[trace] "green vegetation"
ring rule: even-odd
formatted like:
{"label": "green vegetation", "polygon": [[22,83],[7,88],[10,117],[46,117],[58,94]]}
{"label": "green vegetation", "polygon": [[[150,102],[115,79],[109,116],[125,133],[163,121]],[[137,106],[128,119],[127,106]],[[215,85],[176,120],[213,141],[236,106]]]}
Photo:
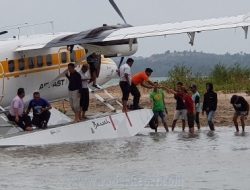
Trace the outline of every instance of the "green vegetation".
{"label": "green vegetation", "polygon": [[245,92],[250,93],[250,68],[246,67],[242,67],[238,64],[232,65],[234,66],[226,67],[227,66],[220,64],[216,64],[218,65],[215,65],[210,74],[206,77],[204,77],[200,74],[194,74],[192,73],[192,69],[183,65],[181,66],[176,66],[168,72],[168,79],[165,83],[174,89],[176,82],[180,81],[183,82],[186,86],[190,86],[192,84],[196,84],[201,92],[205,93],[205,84],[208,82],[213,82],[215,91],[220,91],[226,93]]}

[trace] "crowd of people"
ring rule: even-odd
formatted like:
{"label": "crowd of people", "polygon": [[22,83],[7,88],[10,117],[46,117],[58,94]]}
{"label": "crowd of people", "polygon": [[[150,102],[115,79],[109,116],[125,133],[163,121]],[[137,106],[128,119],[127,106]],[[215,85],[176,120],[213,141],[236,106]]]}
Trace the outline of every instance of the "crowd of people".
{"label": "crowd of people", "polygon": [[[203,102],[201,101],[201,97],[196,84],[193,84],[189,87],[185,86],[182,82],[177,82],[176,89],[171,89],[165,85],[161,85],[156,82],[152,82],[149,78],[153,71],[151,68],[147,68],[143,71],[135,74],[132,76],[131,72],[131,68],[134,62],[133,58],[128,58],[125,64],[122,65],[119,69],[120,82],[119,84],[122,92],[123,112],[127,112],[129,110],[141,109],[142,108],[139,104],[141,95],[137,85],[150,89],[153,89],[149,96],[152,103],[152,109],[154,113],[154,116],[148,124],[157,132],[158,120],[159,116],[164,127],[167,133],[169,131],[167,123],[166,115],[168,114],[166,105],[164,92],[171,93],[173,94],[176,101],[176,107],[171,127],[173,132],[174,131],[177,121],[180,120],[182,121],[182,130],[185,131],[186,121],[189,127],[189,131],[192,135],[194,132],[194,127],[196,123],[198,130],[200,129],[200,112],[202,115],[206,114],[207,118],[207,123],[211,131],[215,130],[214,122],[214,118],[217,107],[218,100],[216,91],[214,93],[213,84],[208,82],[206,85],[206,92],[203,98]],[[233,121],[237,132],[239,132],[238,118],[240,118],[243,133],[245,130],[245,119],[247,118],[249,111],[249,105],[247,101],[241,96],[233,95],[230,102],[233,105],[235,112],[233,117]],[[128,105],[128,101],[130,93],[133,97],[133,105]]]}
{"label": "crowd of people", "polygon": [[[193,84],[189,87],[185,86],[182,82],[177,82],[175,89],[172,89],[165,85],[161,85],[157,82],[153,82],[149,78],[153,72],[152,68],[147,68],[143,71],[137,73],[132,76],[131,72],[131,68],[134,62],[133,58],[128,58],[125,64],[124,64],[119,68],[118,73],[120,80],[119,84],[122,94],[122,111],[125,112],[132,110],[142,109],[140,102],[141,93],[138,87],[139,85],[153,91],[148,95],[152,103],[152,108],[154,115],[149,124],[157,133],[158,120],[159,116],[166,131],[168,133],[167,116],[168,112],[165,100],[165,92],[172,93],[176,101],[176,107],[171,127],[173,132],[178,120],[182,120],[182,129],[184,132],[187,123],[189,128],[189,132],[193,134],[195,123],[199,131],[200,127],[200,113],[206,114],[208,125],[211,131],[215,130],[214,121],[213,123],[218,101],[216,92],[214,92],[212,83],[206,83],[206,92],[203,98],[203,102],[201,102],[201,97],[198,91],[197,85]],[[88,59],[90,63],[88,64],[83,64],[80,71],[76,71],[74,63],[69,63],[67,72],[65,75],[68,79],[69,102],[74,114],[74,121],[77,122],[86,119],[86,112],[89,106],[89,83],[93,81],[93,87],[97,86],[96,83],[97,70],[94,63],[100,61],[94,53]],[[24,100],[25,92],[23,88],[19,88],[17,92],[17,96],[12,100],[8,117],[9,121],[13,121],[24,130],[29,131],[33,130],[32,125],[34,125],[42,129],[46,129],[51,114],[50,113],[51,106],[48,101],[40,97],[40,92],[33,92],[33,98],[29,103],[28,107],[25,111]],[[235,113],[233,117],[233,121],[237,132],[239,131],[238,117],[240,119],[243,133],[245,130],[245,120],[249,112],[249,103],[241,96],[233,95],[230,102],[235,109]],[[130,93],[133,97],[133,104],[127,105]],[[33,115],[32,120],[29,115],[29,114],[32,109]],[[90,67],[92,67],[91,71],[89,72]]]}

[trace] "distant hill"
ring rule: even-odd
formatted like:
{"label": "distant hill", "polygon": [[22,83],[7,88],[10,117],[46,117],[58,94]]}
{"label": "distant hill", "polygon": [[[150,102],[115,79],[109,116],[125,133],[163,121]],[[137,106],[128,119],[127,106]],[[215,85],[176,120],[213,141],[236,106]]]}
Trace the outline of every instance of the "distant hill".
{"label": "distant hill", "polygon": [[135,63],[132,68],[133,73],[143,70],[147,67],[151,67],[154,71],[152,76],[159,77],[166,77],[168,73],[174,66],[179,65],[183,65],[192,69],[192,72],[195,74],[208,75],[216,64],[222,64],[228,66],[232,66],[235,64],[240,64],[241,67],[250,67],[250,54],[241,53],[233,54],[229,54],[219,55],[193,51],[187,51],[179,52],[175,51],[173,52],[167,51],[162,54],[155,54],[151,56],[146,58],[142,57],[132,57],[135,59]]}

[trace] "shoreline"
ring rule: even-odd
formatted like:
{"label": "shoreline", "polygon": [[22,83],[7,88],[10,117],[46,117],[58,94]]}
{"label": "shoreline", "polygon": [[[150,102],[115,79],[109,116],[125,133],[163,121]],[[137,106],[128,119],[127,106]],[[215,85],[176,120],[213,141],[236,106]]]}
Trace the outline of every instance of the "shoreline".
{"label": "shoreline", "polygon": [[[227,126],[234,127],[233,121],[232,120],[234,112],[233,106],[230,103],[230,99],[233,94],[241,95],[250,103],[250,96],[245,93],[238,93],[226,94],[221,92],[217,92],[218,96],[218,104],[216,113],[214,121],[216,127],[223,127]],[[168,127],[171,127],[172,121],[174,115],[175,107],[176,102],[172,94],[165,93],[165,99],[168,111],[167,120]],[[97,100],[96,100],[94,96],[90,93],[90,97],[91,97],[90,101],[89,110],[86,114],[87,116],[94,113],[99,112],[111,112],[107,107]],[[151,103],[149,98],[149,94],[152,90],[147,89],[139,87],[141,94],[140,105],[145,108],[151,108]],[[119,101],[121,101],[121,91],[119,85],[111,86],[105,89]],[[51,104],[58,109],[63,110],[65,109],[67,115],[73,116],[71,109],[68,102],[64,102],[64,109],[61,102],[56,102],[58,103]],[[207,127],[207,120],[206,115],[202,115],[200,112],[200,121],[201,127]],[[250,120],[248,117],[245,122],[246,126],[250,125]],[[131,104],[133,98],[130,94],[128,103]],[[181,121],[177,121],[176,127],[181,127]],[[114,106],[117,110],[121,110],[121,107],[115,104]],[[105,98],[107,96],[102,92],[97,93]],[[188,128],[187,123],[185,128]],[[203,94],[200,96],[203,97]],[[241,128],[239,124],[240,130]],[[196,124],[195,127],[196,129]]]}

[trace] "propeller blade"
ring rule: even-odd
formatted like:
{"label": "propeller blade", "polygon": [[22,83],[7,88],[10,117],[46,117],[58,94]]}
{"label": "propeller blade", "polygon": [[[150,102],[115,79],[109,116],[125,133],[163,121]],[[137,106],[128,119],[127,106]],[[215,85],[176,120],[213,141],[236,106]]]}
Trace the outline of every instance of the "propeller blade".
{"label": "propeller blade", "polygon": [[8,31],[1,31],[0,34],[1,35],[8,33]]}
{"label": "propeller blade", "polygon": [[109,0],[110,3],[118,14],[122,19],[123,20],[126,25],[127,23],[120,10],[114,1],[115,0]]}

